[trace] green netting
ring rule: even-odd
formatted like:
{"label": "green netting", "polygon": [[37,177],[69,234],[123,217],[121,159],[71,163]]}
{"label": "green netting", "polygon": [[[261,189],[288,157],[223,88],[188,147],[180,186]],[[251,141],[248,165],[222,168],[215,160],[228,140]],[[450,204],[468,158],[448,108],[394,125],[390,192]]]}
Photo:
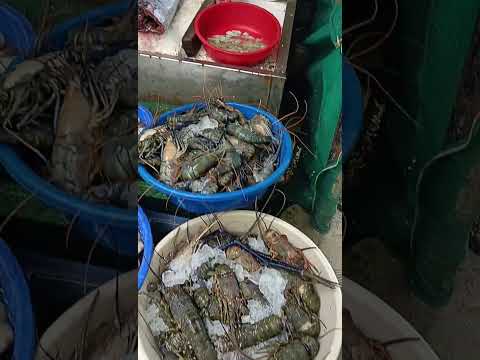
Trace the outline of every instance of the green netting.
{"label": "green netting", "polygon": [[411,277],[414,288],[420,296],[432,305],[443,305],[447,304],[451,296],[455,282],[455,276],[467,253],[470,231],[480,211],[480,130],[477,122],[475,134],[468,145],[460,144],[455,148],[456,152],[432,164],[424,173],[419,209],[419,215],[413,238],[414,257],[412,259]]}
{"label": "green netting", "polygon": [[169,104],[157,102],[149,101],[141,101],[141,105],[142,105],[148,109],[152,114],[156,114],[161,115],[161,114],[170,110],[174,108],[175,106]]}
{"label": "green netting", "polygon": [[165,200],[165,202],[168,198],[167,196],[160,192],[156,191],[153,187],[149,185],[145,182],[141,180],[137,181],[138,192],[139,196],[155,199],[160,200]]}
{"label": "green netting", "polygon": [[342,59],[341,48],[342,8],[333,0],[322,0],[317,2],[317,11],[312,32],[305,41],[310,53],[311,62],[307,72],[307,76],[311,87],[311,95],[309,101],[309,128],[310,144],[313,155],[305,151],[300,168],[303,172],[298,174],[290,192],[291,197],[307,209],[312,210],[314,214],[315,224],[319,230],[324,231],[328,230],[331,218],[335,212],[340,194],[337,184],[341,171],[341,161],[335,159],[337,166],[332,167],[329,163],[331,149],[340,116],[342,100]]}
{"label": "green netting", "polygon": [[[12,182],[2,174],[0,181],[0,191],[1,195],[0,208],[0,218],[5,218],[15,212],[15,217],[20,219],[33,221],[41,223],[46,223],[54,225],[65,226],[66,222],[65,218],[61,212],[54,209],[50,209],[37,199],[34,197],[32,198],[30,193],[25,191],[15,183]],[[23,206],[19,207],[23,202]]]}

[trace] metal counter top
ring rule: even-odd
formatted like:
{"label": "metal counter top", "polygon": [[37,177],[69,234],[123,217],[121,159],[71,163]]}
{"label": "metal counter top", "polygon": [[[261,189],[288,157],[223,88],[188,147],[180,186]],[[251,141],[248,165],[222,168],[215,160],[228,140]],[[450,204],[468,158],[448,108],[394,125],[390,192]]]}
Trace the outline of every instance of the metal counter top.
{"label": "metal counter top", "polygon": [[203,46],[195,57],[188,57],[182,49],[182,38],[203,3],[203,0],[183,0],[172,23],[165,34],[138,33],[139,69],[139,99],[144,100],[152,100],[159,99],[164,102],[175,104],[191,102],[218,87],[222,89],[222,95],[227,96],[241,102],[263,104],[274,114],[278,113],[283,92],[283,87],[287,74],[287,64],[296,6],[296,0],[275,1],[257,0],[249,0],[243,1],[263,7],[277,18],[282,26],[282,38],[279,47],[264,63],[251,67],[234,66],[217,63],[208,56]]}

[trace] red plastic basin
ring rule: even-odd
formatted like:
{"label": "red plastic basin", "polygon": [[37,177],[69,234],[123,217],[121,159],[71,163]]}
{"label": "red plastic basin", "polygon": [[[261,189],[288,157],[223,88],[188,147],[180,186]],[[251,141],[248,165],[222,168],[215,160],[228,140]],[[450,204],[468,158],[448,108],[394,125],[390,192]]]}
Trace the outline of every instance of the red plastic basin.
{"label": "red plastic basin", "polygon": [[[279,44],[281,37],[281,27],[276,17],[266,10],[258,6],[252,4],[235,2],[233,3],[221,3],[209,6],[199,13],[195,20],[195,32],[211,58],[220,63],[243,66],[249,66],[257,64],[265,60]],[[207,39],[215,35],[222,35],[231,30],[237,30],[248,33],[257,38],[261,38],[266,47],[257,51],[246,53],[240,53],[223,50],[213,46],[208,43]]]}

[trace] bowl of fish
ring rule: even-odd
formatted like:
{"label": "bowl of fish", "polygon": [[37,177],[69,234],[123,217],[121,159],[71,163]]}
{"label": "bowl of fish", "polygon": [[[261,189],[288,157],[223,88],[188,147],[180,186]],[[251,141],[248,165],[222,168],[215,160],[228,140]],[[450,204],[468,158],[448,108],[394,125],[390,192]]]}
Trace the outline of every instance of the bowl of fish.
{"label": "bowl of fish", "polygon": [[14,256],[5,242],[0,237],[0,359],[8,359],[29,360],[33,358],[35,352],[36,338],[36,330],[29,289],[25,279],[23,272]]}
{"label": "bowl of fish", "polygon": [[196,34],[202,43],[208,55],[218,62],[227,64],[249,66],[262,62],[273,52],[280,42],[282,30],[279,22],[275,16],[261,7],[252,4],[239,2],[228,2],[215,4],[204,9],[196,17],[194,24]]}
{"label": "bowl of fish", "polygon": [[292,142],[289,134],[284,126],[276,117],[256,107],[234,103],[225,103],[217,98],[207,104],[201,103],[186,105],[161,115],[154,127],[142,131],[139,136],[138,151],[140,177],[147,183],[167,196],[173,204],[190,212],[200,214],[236,209],[248,208],[264,195],[269,188],[281,180],[288,167],[292,157]]}
{"label": "bowl of fish", "polygon": [[150,271],[139,293],[139,360],[168,359],[183,359],[196,360],[259,359],[336,360],[340,351],[342,334],[341,293],[335,274],[327,259],[308,237],[289,224],[273,216],[252,211],[234,211],[207,215],[189,221],[171,232],[156,247]]}
{"label": "bowl of fish", "polygon": [[439,358],[418,332],[402,316],[372,293],[351,280],[343,278],[343,337],[342,352],[343,360],[361,360],[365,359],[380,360],[439,360]]}
{"label": "bowl of fish", "polygon": [[68,310],[49,327],[40,339],[35,360],[64,359],[77,359],[90,360],[107,359],[130,360],[137,359],[137,298],[132,290],[136,287],[137,279],[137,269],[121,275],[98,288],[80,300]]}

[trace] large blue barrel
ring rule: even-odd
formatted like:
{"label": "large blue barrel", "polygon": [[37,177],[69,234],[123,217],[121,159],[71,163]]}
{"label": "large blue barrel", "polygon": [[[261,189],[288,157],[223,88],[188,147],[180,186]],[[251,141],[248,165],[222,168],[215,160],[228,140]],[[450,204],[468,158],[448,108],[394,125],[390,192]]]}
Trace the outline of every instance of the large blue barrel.
{"label": "large blue barrel", "polygon": [[353,150],[363,129],[363,103],[361,85],[353,67],[344,59],[343,63],[342,100],[342,114],[343,118],[342,141],[342,150],[343,162],[347,161],[350,154]]}

